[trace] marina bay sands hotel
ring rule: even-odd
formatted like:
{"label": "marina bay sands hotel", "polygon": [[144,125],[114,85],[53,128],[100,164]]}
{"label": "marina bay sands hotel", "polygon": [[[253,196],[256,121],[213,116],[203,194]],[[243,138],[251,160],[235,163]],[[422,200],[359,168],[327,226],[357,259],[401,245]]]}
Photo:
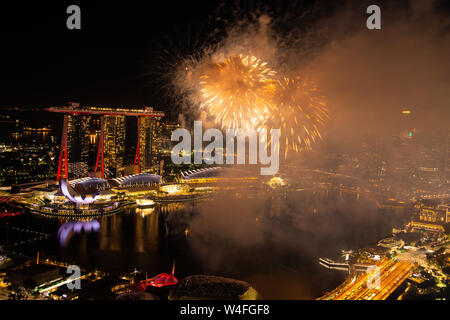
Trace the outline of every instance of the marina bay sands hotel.
{"label": "marina bay sands hotel", "polygon": [[[48,108],[47,111],[63,114],[64,118],[57,172],[57,180],[64,178],[69,178],[69,174],[74,177],[93,176],[101,178],[114,178],[126,175],[144,172],[161,172],[158,156],[162,147],[162,134],[163,126],[161,119],[165,116],[164,112],[156,111],[151,107],[145,107],[140,109],[126,108],[83,107],[78,103],[70,102],[69,106]],[[134,161],[127,163],[125,154],[126,150],[127,117],[135,118],[137,131],[136,136]],[[96,153],[96,158],[94,167],[88,170],[90,150]]]}

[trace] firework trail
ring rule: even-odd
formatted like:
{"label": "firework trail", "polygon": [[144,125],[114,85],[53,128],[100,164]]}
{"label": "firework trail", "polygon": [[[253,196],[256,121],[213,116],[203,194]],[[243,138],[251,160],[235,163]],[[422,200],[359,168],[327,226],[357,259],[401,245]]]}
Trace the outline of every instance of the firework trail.
{"label": "firework trail", "polygon": [[[288,38],[281,36],[270,27],[278,21],[273,21],[268,15],[262,14],[230,24],[222,39],[218,36],[210,38],[211,44],[201,46],[183,59],[177,59],[175,71],[171,76],[171,82],[182,103],[193,117],[200,118],[211,126],[217,125],[224,129],[238,129],[270,132],[271,129],[280,129],[280,141],[276,147],[287,156],[289,151],[298,152],[311,149],[313,144],[322,138],[322,131],[328,119],[328,113],[325,100],[319,93],[317,86],[311,81],[296,75],[301,74],[298,51],[287,47],[285,43],[292,43],[291,32]],[[267,141],[267,146],[273,142]]]}
{"label": "firework trail", "polygon": [[256,129],[261,129],[275,111],[275,106],[270,102],[278,85],[275,72],[267,67],[267,63],[263,62],[259,59],[253,56],[240,56],[232,56],[220,62],[208,64],[200,77],[200,82],[201,108],[205,109],[223,129],[234,129],[241,128],[245,130]]}
{"label": "firework trail", "polygon": [[277,107],[278,112],[274,112],[270,120],[266,125],[272,128],[279,128],[281,140],[280,143],[283,147],[286,158],[289,150],[297,152],[311,149],[311,145],[323,138],[320,132],[329,118],[324,97],[318,94],[318,89],[314,82],[310,80],[304,79],[298,75],[295,78],[282,77],[277,83],[279,84],[272,99],[272,104]]}
{"label": "firework trail", "polygon": [[[323,137],[320,132],[328,119],[328,114],[324,98],[318,94],[318,88],[311,80],[307,80],[300,77],[290,78],[282,76],[267,66],[267,64],[254,56],[239,55],[229,57],[219,62],[209,64],[204,68],[199,77],[201,108],[207,112],[223,129],[239,129],[260,131],[264,129],[269,130],[273,128],[280,129],[281,142],[276,148],[284,149],[285,158],[290,150],[297,152],[311,149],[311,145]],[[272,141],[267,141],[268,145]]]}

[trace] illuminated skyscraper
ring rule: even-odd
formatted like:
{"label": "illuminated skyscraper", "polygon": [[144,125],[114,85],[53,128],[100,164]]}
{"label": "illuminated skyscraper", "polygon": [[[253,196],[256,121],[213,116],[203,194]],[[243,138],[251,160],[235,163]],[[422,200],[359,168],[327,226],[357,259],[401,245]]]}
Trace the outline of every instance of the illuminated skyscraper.
{"label": "illuminated skyscraper", "polygon": [[174,131],[181,128],[181,124],[171,123],[162,123],[161,137],[162,141],[162,149],[164,153],[169,154],[174,146],[174,145],[178,143],[178,142],[171,141],[171,137],[173,132]]}
{"label": "illuminated skyscraper", "polygon": [[86,162],[88,155],[88,150],[89,136],[88,132],[90,120],[91,116],[74,116],[70,115],[68,119],[68,151],[70,162]]}
{"label": "illuminated skyscraper", "polygon": [[79,177],[87,174],[87,170],[79,170],[85,167],[80,164],[87,164],[89,155],[89,129],[91,117],[89,116],[76,116],[68,115],[68,128],[67,126],[68,133],[68,156],[70,160],[69,166],[69,170],[73,177]]}
{"label": "illuminated skyscraper", "polygon": [[151,144],[150,148],[151,152],[151,160],[152,166],[159,166],[159,163],[161,156],[163,140],[162,133],[163,126],[162,122],[158,119],[153,118],[152,125],[150,130],[151,136]]}
{"label": "illuminated skyscraper", "polygon": [[124,116],[110,116],[106,115],[104,118],[104,163],[107,177],[115,177],[123,175],[124,161],[125,145],[126,123]]}
{"label": "illuminated skyscraper", "polygon": [[162,146],[162,135],[161,137],[162,125],[160,119],[156,118],[145,117],[141,117],[139,120],[139,139],[140,143],[139,147],[140,159],[141,172],[152,171],[158,170],[159,163]]}

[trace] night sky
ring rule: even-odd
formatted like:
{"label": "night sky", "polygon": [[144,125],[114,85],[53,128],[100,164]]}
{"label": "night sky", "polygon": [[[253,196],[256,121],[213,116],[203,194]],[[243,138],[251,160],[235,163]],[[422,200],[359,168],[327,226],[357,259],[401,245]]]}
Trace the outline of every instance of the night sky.
{"label": "night sky", "polygon": [[[203,20],[218,6],[216,1],[197,1],[197,6],[189,2],[156,1],[136,2],[115,2],[99,1],[95,3],[84,1],[49,3],[43,5],[41,1],[31,4],[19,3],[6,6],[2,4],[0,23],[0,32],[2,45],[1,56],[1,96],[0,107],[9,107],[13,106],[26,107],[57,105],[63,105],[70,101],[78,101],[86,105],[136,106],[149,105],[165,105],[164,101],[152,88],[153,83],[147,73],[151,65],[157,44],[163,42],[167,35]],[[82,30],[67,30],[66,25],[66,7],[71,4],[78,4],[81,9]]]}
{"label": "night sky", "polygon": [[[213,23],[218,11],[233,16],[233,8],[249,14],[256,8],[264,8],[264,2],[252,1],[235,1],[197,0],[193,1],[126,1],[120,2],[98,1],[60,1],[56,3],[28,2],[2,4],[0,20],[0,37],[2,45],[0,52],[1,69],[0,84],[1,91],[0,108],[17,106],[26,108],[65,105],[69,101],[76,101],[86,105],[119,106],[135,106],[152,105],[167,112],[173,108],[172,102],[158,90],[161,85],[153,72],[161,50],[167,43],[176,43],[179,48],[186,48],[186,54],[192,53],[183,42],[190,43],[189,38],[201,43],[201,36],[209,33],[218,26]],[[308,20],[325,16],[341,4],[337,1],[278,1],[270,1],[271,11],[293,12],[286,20],[294,19],[313,6],[319,6],[317,17],[307,15],[298,20],[308,26]],[[74,3],[81,7],[82,30],[67,30],[66,25],[66,7]],[[357,4],[352,1],[352,9],[364,15],[364,9],[370,1],[363,1]],[[391,3],[390,8],[404,9],[396,1],[376,1],[383,7],[387,2]],[[445,1],[439,1],[441,10],[449,11]]]}
{"label": "night sky", "polygon": [[[308,0],[295,2],[278,0],[270,1],[234,1],[196,0],[192,1],[129,1],[123,2],[97,1],[69,1],[2,4],[0,23],[0,34],[2,46],[0,53],[1,68],[0,85],[2,94],[0,108],[15,106],[28,108],[55,105],[64,105],[69,101],[80,102],[85,105],[126,106],[152,105],[168,111],[171,100],[160,93],[158,80],[153,71],[164,46],[172,46],[171,51],[182,49],[180,54],[191,54],[195,47],[192,43],[202,43],[202,35],[208,35],[219,25],[214,22],[219,13],[223,21],[236,19],[235,13],[251,15],[258,10],[288,11],[294,8],[293,16],[300,16],[303,11],[318,5],[316,1]],[[66,25],[66,7],[75,3],[81,7],[81,30],[67,30]],[[335,6],[335,2],[320,1],[322,15]]]}

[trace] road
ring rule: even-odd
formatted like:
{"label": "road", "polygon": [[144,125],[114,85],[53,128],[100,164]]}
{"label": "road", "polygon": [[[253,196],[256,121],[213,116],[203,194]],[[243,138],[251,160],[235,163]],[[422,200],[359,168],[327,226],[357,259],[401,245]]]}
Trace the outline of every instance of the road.
{"label": "road", "polygon": [[371,271],[347,281],[345,285],[339,287],[335,290],[320,298],[320,300],[385,300],[409,277],[412,271],[413,265],[408,262],[389,259],[385,259]]}

